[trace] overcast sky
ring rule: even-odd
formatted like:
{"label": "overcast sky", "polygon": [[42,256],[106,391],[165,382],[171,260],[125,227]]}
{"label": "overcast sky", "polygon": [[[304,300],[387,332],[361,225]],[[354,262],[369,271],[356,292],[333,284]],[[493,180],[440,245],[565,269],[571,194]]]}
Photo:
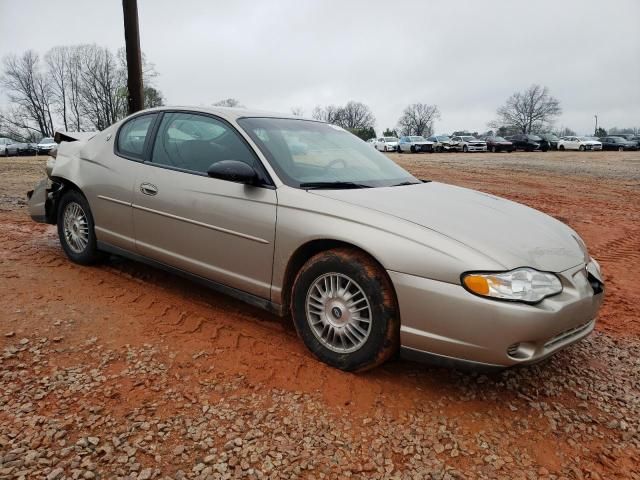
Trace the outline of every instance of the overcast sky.
{"label": "overcast sky", "polygon": [[[461,129],[484,131],[496,109],[512,93],[537,83],[548,86],[552,94],[560,99],[564,112],[556,124],[582,132],[593,131],[594,113],[603,127],[640,126],[640,0],[470,1],[397,1],[393,2],[329,0],[218,1],[212,0],[139,0],[141,47],[160,75],[154,81],[169,104],[209,105],[222,98],[235,97],[248,107],[287,112],[299,105],[308,116],[316,104],[342,104],[351,99],[367,103],[377,118],[377,130],[395,126],[404,106],[416,102],[438,104],[443,117],[436,124],[437,133]],[[43,53],[52,46],[95,43],[116,49],[124,44],[121,0],[0,0],[0,57],[30,49]]]}

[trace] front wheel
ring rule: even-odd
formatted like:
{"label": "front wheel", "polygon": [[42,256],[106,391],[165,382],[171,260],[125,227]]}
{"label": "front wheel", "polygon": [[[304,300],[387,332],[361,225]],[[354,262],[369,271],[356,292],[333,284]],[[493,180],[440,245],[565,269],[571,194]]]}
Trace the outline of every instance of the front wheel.
{"label": "front wheel", "polygon": [[60,242],[66,254],[73,262],[85,265],[96,263],[102,256],[97,247],[93,217],[86,198],[79,192],[74,190],[70,190],[61,198],[58,210],[57,225]]}
{"label": "front wheel", "polygon": [[462,149],[463,152],[466,153],[468,152],[468,148],[467,145],[464,145]]}
{"label": "front wheel", "polygon": [[414,145],[411,145],[410,150],[412,154],[416,153],[416,150]]}
{"label": "front wheel", "polygon": [[620,146],[619,148],[618,146],[618,151],[622,152],[624,151],[624,147]]}
{"label": "front wheel", "polygon": [[579,151],[585,151],[585,147],[584,145],[580,145],[579,147]]}
{"label": "front wheel", "polygon": [[306,262],[296,277],[292,294],[291,309],[296,330],[309,350],[320,360],[334,367],[347,371],[364,371],[383,363],[394,355],[399,345],[399,317],[392,285],[384,270],[365,253],[349,248],[339,248],[317,254]]}

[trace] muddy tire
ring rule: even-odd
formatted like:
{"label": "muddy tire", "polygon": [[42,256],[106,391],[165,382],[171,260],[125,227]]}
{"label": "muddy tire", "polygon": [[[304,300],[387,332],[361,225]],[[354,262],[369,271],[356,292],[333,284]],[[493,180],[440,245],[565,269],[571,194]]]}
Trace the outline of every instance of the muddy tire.
{"label": "muddy tire", "polygon": [[97,248],[93,217],[87,200],[81,193],[75,190],[69,190],[62,197],[58,208],[57,223],[58,234],[62,247],[69,259],[78,264],[89,265],[96,263],[104,257]]}
{"label": "muddy tire", "polygon": [[325,363],[346,371],[364,371],[382,364],[396,353],[399,345],[399,315],[394,291],[386,272],[366,254],[355,249],[339,248],[317,254],[305,263],[295,279],[292,295],[291,308],[294,324],[299,335],[312,354]]}

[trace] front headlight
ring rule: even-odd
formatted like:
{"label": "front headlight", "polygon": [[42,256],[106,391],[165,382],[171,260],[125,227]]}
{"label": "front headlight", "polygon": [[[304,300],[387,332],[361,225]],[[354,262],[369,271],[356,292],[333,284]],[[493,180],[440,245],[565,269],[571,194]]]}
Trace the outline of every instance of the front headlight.
{"label": "front headlight", "polygon": [[508,272],[490,273],[471,273],[463,274],[462,279],[463,286],[469,291],[477,295],[498,299],[531,303],[536,303],[547,297],[558,294],[562,291],[562,285],[558,277],[551,273],[543,272],[528,268],[519,268]]}

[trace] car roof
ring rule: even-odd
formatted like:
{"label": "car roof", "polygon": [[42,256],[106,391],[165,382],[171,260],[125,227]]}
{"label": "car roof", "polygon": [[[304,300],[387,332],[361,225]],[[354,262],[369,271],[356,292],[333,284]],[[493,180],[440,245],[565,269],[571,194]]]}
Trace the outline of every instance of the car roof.
{"label": "car roof", "polygon": [[234,121],[240,118],[247,117],[257,117],[280,118],[303,120],[308,120],[323,123],[319,120],[282,113],[263,110],[253,110],[242,108],[213,106],[209,107],[197,106],[180,105],[178,106],[164,106],[145,110],[144,112],[161,111],[173,111],[180,110],[196,112],[209,113],[214,114],[223,118]]}

